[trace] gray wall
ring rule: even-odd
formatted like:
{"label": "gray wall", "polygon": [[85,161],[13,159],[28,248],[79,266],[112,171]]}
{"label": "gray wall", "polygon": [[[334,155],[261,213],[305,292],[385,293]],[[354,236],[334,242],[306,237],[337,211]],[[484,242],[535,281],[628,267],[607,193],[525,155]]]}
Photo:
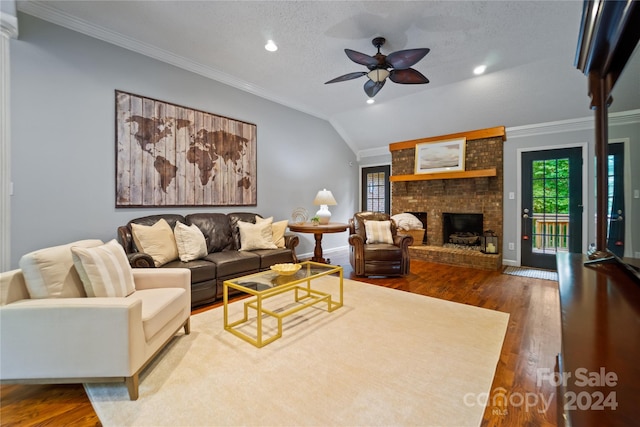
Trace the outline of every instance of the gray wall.
{"label": "gray wall", "polygon": [[[312,204],[316,192],[323,188],[331,189],[339,205],[332,207],[333,221],[346,222],[358,206],[358,169],[355,155],[328,122],[147,57],[24,14],[19,14],[20,35],[10,44],[11,71],[12,181],[15,189],[11,199],[11,264],[14,269],[23,254],[36,249],[86,238],[112,239],[116,237],[116,228],[135,217],[167,212],[174,213],[252,211],[279,219],[289,219],[294,208],[303,207],[313,214],[318,208]],[[115,89],[121,90],[257,124],[258,137],[258,202],[256,207],[232,207],[115,209]],[[326,253],[348,246],[346,233],[326,235],[323,242]],[[301,234],[298,254],[311,254],[313,250],[313,235]]]}

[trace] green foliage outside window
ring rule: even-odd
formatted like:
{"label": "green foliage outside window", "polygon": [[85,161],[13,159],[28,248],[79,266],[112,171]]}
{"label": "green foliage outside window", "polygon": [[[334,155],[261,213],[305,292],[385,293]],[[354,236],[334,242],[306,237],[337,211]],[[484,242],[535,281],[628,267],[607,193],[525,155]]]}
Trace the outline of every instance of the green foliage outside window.
{"label": "green foliage outside window", "polygon": [[533,161],[533,212],[540,214],[569,214],[569,159],[554,159],[543,161]]}

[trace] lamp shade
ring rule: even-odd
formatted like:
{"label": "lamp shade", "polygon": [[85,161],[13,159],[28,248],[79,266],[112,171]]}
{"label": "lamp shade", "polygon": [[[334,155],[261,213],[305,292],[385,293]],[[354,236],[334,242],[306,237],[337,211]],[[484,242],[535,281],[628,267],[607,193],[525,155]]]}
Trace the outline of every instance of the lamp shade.
{"label": "lamp shade", "polygon": [[385,80],[390,74],[389,70],[383,69],[375,69],[371,71],[367,74],[367,75],[369,79],[375,82],[379,82]]}
{"label": "lamp shade", "polygon": [[337,203],[334,197],[331,192],[331,191],[324,189],[318,192],[314,200],[314,205],[337,205]]}

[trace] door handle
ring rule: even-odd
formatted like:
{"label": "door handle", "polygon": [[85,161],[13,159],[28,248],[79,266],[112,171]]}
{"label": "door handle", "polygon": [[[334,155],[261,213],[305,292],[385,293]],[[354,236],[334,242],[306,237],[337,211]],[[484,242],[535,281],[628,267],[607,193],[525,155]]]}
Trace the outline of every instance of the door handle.
{"label": "door handle", "polygon": [[622,210],[618,210],[617,212],[618,216],[616,218],[612,218],[611,217],[610,222],[615,222],[624,221],[623,212]]}

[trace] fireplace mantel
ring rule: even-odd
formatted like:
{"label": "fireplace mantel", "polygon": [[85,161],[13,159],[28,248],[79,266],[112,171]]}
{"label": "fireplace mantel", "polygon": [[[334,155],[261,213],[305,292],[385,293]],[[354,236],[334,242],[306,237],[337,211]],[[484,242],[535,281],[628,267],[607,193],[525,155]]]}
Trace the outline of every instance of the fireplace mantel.
{"label": "fireplace mantel", "polygon": [[417,139],[405,141],[397,142],[389,144],[389,151],[391,152],[399,150],[403,150],[415,147],[418,143],[434,142],[465,137],[467,141],[472,140],[491,138],[500,137],[502,141],[506,141],[506,131],[504,126],[476,130],[468,131],[445,135]]}
{"label": "fireplace mantel", "polygon": [[415,181],[445,179],[457,179],[468,178],[489,177],[493,177],[497,176],[497,172],[496,168],[489,168],[491,169],[471,170],[455,172],[447,172],[428,174],[414,174],[389,176],[390,182]]}

